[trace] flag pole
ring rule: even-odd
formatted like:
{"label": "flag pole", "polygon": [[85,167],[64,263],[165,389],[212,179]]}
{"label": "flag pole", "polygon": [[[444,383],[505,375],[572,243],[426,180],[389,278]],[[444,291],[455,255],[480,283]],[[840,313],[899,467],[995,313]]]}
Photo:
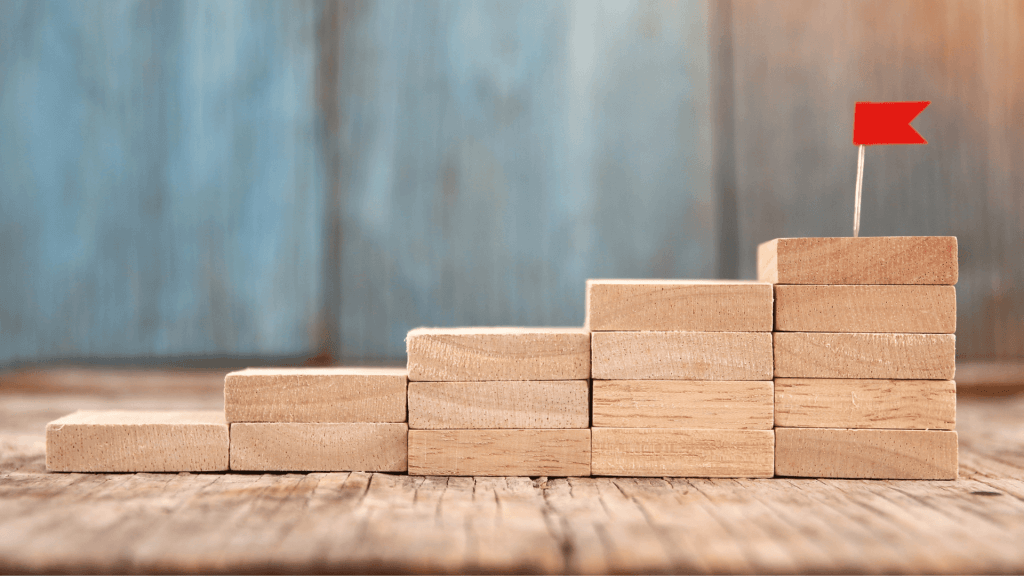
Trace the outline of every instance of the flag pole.
{"label": "flag pole", "polygon": [[865,153],[865,145],[861,144],[858,150],[858,159],[857,174],[855,190],[855,206],[853,226],[853,235],[855,238],[859,236],[860,219],[863,176]]}

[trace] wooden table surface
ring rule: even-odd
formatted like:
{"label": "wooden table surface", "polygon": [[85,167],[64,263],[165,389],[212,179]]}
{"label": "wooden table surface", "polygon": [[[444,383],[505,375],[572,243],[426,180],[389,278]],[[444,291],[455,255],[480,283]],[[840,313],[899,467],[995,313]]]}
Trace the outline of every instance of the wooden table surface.
{"label": "wooden table surface", "polygon": [[736,480],[597,478],[455,478],[353,473],[283,474],[47,474],[44,469],[44,427],[46,422],[79,408],[219,408],[223,372],[163,372],[83,370],[49,370],[0,375],[0,572],[712,572],[1019,573],[1024,571],[1024,394],[959,399],[961,480],[953,482],[821,480],[803,479]]}

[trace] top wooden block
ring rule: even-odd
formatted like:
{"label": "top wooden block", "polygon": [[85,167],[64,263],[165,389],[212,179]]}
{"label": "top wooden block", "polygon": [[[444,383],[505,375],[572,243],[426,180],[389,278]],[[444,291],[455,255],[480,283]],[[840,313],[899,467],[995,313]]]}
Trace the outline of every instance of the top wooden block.
{"label": "top wooden block", "polygon": [[230,373],[225,378],[224,395],[227,422],[315,422],[330,423],[353,422],[404,422],[406,418],[407,375],[406,369],[353,367],[333,367],[329,368],[253,368]]}
{"label": "top wooden block", "polygon": [[586,327],[593,331],[683,331],[722,332],[771,331],[773,319],[773,296],[771,284],[766,282],[733,281],[645,280],[588,280],[586,295]]}
{"label": "top wooden block", "polygon": [[758,248],[758,280],[779,284],[819,284],[942,285],[955,285],[958,278],[957,237],[896,237],[780,238],[760,244]]}
{"label": "top wooden block", "polygon": [[490,328],[420,328],[410,331],[407,337],[408,373],[410,381],[485,381],[508,380],[581,380],[590,378],[590,332],[581,328],[536,328],[494,327]]}

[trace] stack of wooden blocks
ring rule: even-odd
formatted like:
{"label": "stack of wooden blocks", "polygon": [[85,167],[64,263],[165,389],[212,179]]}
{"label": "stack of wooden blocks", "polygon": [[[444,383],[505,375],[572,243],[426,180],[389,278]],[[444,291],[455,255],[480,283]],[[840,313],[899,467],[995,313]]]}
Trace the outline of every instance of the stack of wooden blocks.
{"label": "stack of wooden blocks", "polygon": [[772,288],[770,284],[734,281],[592,280],[587,283],[586,324],[592,335],[593,412],[593,475],[628,476],[772,477],[774,456],[772,358]]}
{"label": "stack of wooden blocks", "polygon": [[955,420],[955,350],[957,254],[955,237],[879,237],[875,238],[816,238],[778,239],[762,244],[758,250],[759,278],[775,284],[775,366],[776,474],[782,476],[911,479],[956,479],[958,466]]}
{"label": "stack of wooden blocks", "polygon": [[47,468],[52,471],[107,472],[245,471],[346,471],[407,472],[417,475],[783,477],[950,479],[957,477],[956,401],[954,377],[957,261],[956,238],[945,237],[777,239],[759,247],[759,281],[588,280],[585,328],[416,328],[407,337],[407,369],[354,368],[248,369],[226,375],[224,412],[76,412],[47,426]]}
{"label": "stack of wooden blocks", "polygon": [[590,337],[585,330],[574,328],[458,328],[454,329],[416,329],[407,334],[407,351],[409,375],[409,473],[424,475],[533,476],[589,476],[591,465],[591,433],[589,426]]}

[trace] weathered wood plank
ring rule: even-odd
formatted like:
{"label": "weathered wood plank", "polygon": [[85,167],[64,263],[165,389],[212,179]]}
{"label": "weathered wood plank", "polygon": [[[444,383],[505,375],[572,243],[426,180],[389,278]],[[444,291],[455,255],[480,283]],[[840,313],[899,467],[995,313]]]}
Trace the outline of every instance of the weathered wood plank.
{"label": "weathered wood plank", "polygon": [[950,430],[955,428],[957,393],[955,382],[947,380],[899,380],[775,378],[775,427],[830,428],[929,429]]}
{"label": "weathered wood plank", "polygon": [[411,382],[409,386],[408,411],[410,429],[464,429],[587,428],[590,424],[590,386],[587,380],[564,381],[437,382]]}
{"label": "weathered wood plank", "polygon": [[341,34],[339,58],[339,164],[331,167],[340,173],[339,273],[341,357],[402,357],[404,333],[417,326],[528,325],[574,326],[583,324],[582,290],[589,277],[709,278],[716,275],[717,222],[710,180],[711,131],[706,3],[655,3],[630,1],[622,4],[509,2],[465,4],[369,2],[352,11]]}
{"label": "weathered wood plank", "polygon": [[649,280],[591,280],[586,283],[586,311],[585,326],[592,331],[685,331],[715,332],[772,331],[772,289],[771,284],[739,281]]}
{"label": "weathered wood plank", "polygon": [[317,134],[321,120],[314,95],[316,64],[313,30],[319,12],[317,2],[159,3],[150,1],[94,3],[54,0],[0,2],[0,37],[4,37],[0,71],[0,215],[0,269],[21,271],[0,276],[0,364],[81,358],[228,357],[304,357],[318,347],[318,316],[324,299],[321,262],[324,198]]}
{"label": "weathered wood plank", "polygon": [[594,380],[592,396],[592,426],[597,427],[628,428],[658,428],[773,429],[774,384],[770,381],[696,381],[674,380]]}

